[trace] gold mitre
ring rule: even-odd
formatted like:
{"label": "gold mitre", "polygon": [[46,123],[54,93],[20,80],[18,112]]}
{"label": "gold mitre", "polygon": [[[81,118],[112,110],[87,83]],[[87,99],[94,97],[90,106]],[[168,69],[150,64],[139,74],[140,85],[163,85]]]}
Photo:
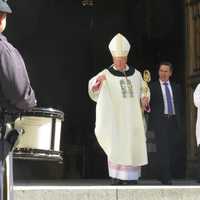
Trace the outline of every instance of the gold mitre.
{"label": "gold mitre", "polygon": [[130,49],[130,45],[128,41],[122,34],[118,33],[118,34],[114,36],[109,45],[109,49],[113,57],[126,57],[128,54]]}

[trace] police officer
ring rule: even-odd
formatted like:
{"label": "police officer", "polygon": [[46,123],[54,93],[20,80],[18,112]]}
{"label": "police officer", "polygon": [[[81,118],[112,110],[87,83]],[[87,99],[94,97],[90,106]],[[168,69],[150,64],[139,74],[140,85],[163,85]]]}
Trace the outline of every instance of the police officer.
{"label": "police officer", "polygon": [[12,44],[8,42],[6,37],[2,33],[6,27],[6,21],[7,15],[13,13],[6,0],[0,0],[0,132],[0,170],[0,200],[13,200],[13,186],[12,163],[12,148],[16,139],[15,135],[16,131],[11,131],[9,135],[5,135],[4,129],[5,117],[1,111],[8,110],[10,111],[15,110],[21,111],[22,110],[28,110],[36,106],[36,100],[34,92],[31,87],[24,61],[20,54],[16,48],[12,46]]}

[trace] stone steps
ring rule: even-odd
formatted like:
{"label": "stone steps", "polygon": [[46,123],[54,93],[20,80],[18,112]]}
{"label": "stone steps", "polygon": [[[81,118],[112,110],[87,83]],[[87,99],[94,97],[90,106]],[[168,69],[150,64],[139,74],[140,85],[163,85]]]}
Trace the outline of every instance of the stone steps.
{"label": "stone steps", "polygon": [[31,186],[31,181],[27,183],[23,183],[17,182],[14,188],[15,196],[15,200],[164,200],[200,200],[200,185],[197,184],[196,181],[173,181],[174,185],[171,186],[155,185],[156,183],[159,184],[159,182],[153,181],[145,181],[139,182],[139,185],[135,186],[111,186],[107,185],[108,181],[102,180],[103,181],[97,180],[79,180],[75,181],[71,180],[72,181],[61,182],[63,181],[54,183],[53,181],[37,182],[32,182],[33,184]]}

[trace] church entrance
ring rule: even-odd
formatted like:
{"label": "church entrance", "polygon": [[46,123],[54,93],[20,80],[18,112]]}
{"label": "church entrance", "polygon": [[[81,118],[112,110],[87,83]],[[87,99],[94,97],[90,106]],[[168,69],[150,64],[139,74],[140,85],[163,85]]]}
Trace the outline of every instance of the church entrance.
{"label": "church entrance", "polygon": [[[107,178],[107,163],[105,155],[99,146],[94,135],[95,111],[95,104],[88,98],[87,89],[88,80],[96,73],[112,64],[111,56],[108,50],[108,43],[115,34],[119,32],[125,35],[131,43],[131,49],[128,62],[142,72],[145,69],[151,70],[152,80],[157,80],[157,64],[162,61],[169,61],[173,63],[174,67],[174,71],[173,80],[181,84],[184,95],[186,86],[185,77],[186,66],[185,51],[186,40],[185,31],[186,18],[184,1],[164,0],[156,0],[152,1],[146,0],[81,0],[77,1],[71,0],[44,0],[37,2],[29,0],[18,0],[11,2],[15,13],[9,19],[7,34],[10,39],[18,47],[25,59],[32,85],[35,90],[39,107],[52,107],[61,110],[65,113],[65,120],[63,124],[61,142],[61,147],[64,159],[63,164],[59,166],[59,172],[56,178]],[[144,178],[153,178],[156,174],[155,151],[154,137],[153,133],[148,133],[148,140],[150,165],[144,168],[143,172]],[[43,168],[39,174],[35,173],[33,178],[48,178],[50,173],[58,167],[49,163],[45,163]],[[41,164],[34,163],[27,166],[36,172]],[[20,168],[21,162],[16,161],[19,172],[17,178],[21,178]],[[183,134],[183,141],[187,137]],[[47,166],[51,170],[45,170]],[[179,163],[183,165],[186,163]]]}
{"label": "church entrance", "polygon": [[[182,88],[183,96],[185,96],[185,42],[185,6],[183,2],[182,3],[168,0],[164,1],[155,1],[151,2],[143,0],[145,1],[116,1],[111,2],[97,3],[91,17],[93,25],[91,28],[92,32],[93,61],[92,72],[96,73],[106,67],[108,67],[111,62],[111,58],[107,47],[110,40],[115,33],[120,32],[128,38],[132,46],[129,56],[129,64],[134,66],[142,72],[146,69],[150,70],[152,77],[152,81],[157,79],[158,63],[162,61],[170,61],[174,67],[173,81],[181,84]],[[103,178],[107,177],[107,164],[106,157],[97,143],[93,133],[93,127],[91,127],[91,134],[88,135],[88,139],[86,147],[88,153],[86,157],[87,158],[86,177],[95,178]],[[143,178],[156,178],[157,172],[155,137],[153,132],[147,132],[149,156],[149,165],[143,168]],[[186,131],[182,136],[183,145],[181,150],[182,161],[178,167],[179,171],[176,177],[184,177],[186,170]],[[92,116],[91,118],[94,120],[94,105],[91,110]],[[183,99],[182,104],[184,110],[185,104],[185,100]],[[93,162],[93,158],[97,158],[95,162]],[[107,9],[104,9],[105,4]]]}

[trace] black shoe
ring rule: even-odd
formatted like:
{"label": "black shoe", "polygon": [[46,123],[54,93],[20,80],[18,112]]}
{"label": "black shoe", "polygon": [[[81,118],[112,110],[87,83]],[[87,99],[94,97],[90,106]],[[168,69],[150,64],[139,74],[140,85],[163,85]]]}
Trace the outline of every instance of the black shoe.
{"label": "black shoe", "polygon": [[172,181],[170,180],[163,180],[160,182],[164,185],[172,185]]}
{"label": "black shoe", "polygon": [[111,180],[110,184],[113,185],[122,185],[122,184],[121,180],[113,178],[111,178]]}
{"label": "black shoe", "polygon": [[129,180],[129,185],[137,185],[138,183],[138,181],[136,180],[131,180],[130,182]]}
{"label": "black shoe", "polygon": [[138,181],[137,183],[137,180],[123,180],[122,183],[122,185],[137,185]]}

